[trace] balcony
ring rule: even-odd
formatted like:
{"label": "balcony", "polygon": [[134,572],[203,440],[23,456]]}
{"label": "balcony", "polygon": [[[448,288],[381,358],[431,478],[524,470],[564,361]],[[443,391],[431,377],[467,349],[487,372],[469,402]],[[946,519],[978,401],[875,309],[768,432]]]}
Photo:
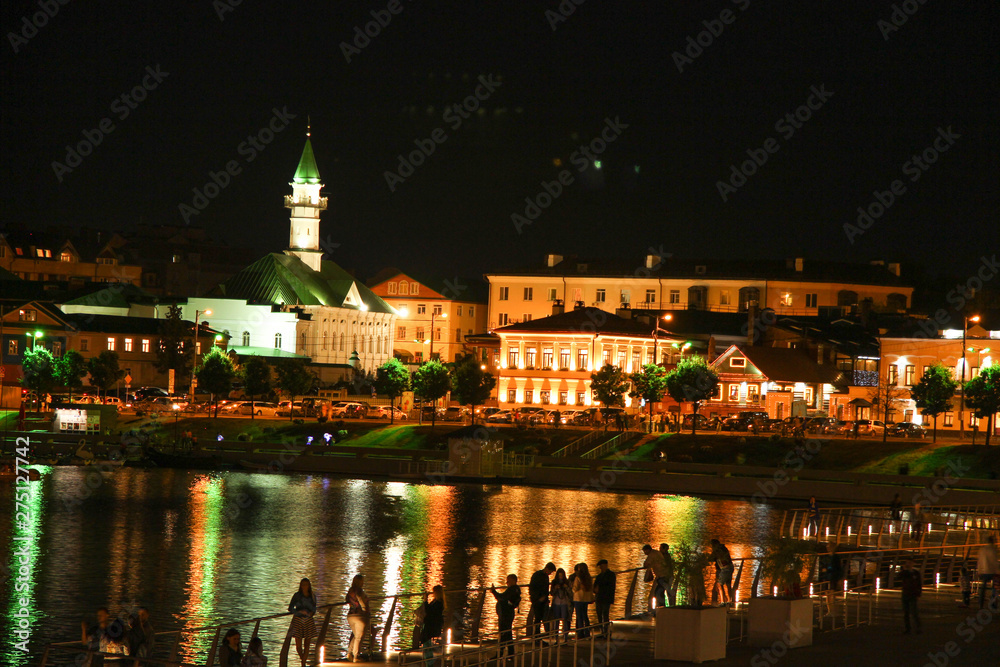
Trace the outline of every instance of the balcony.
{"label": "balcony", "polygon": [[315,198],[307,196],[297,198],[291,195],[284,196],[284,204],[286,208],[301,207],[306,207],[315,208],[319,210],[326,210],[328,203],[328,197],[321,197]]}

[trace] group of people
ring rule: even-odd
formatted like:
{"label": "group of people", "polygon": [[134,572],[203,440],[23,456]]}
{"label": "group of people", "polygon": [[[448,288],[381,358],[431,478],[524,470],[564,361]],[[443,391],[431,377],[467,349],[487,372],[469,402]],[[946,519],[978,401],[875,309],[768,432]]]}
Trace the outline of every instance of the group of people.
{"label": "group of people", "polygon": [[[661,543],[657,550],[648,544],[642,547],[645,558],[642,566],[645,570],[645,581],[651,584],[647,599],[647,606],[651,614],[657,607],[676,606],[677,600],[678,579],[675,575],[675,561],[671,553],[669,544]],[[712,605],[735,603],[732,581],[735,565],[728,548],[718,539],[712,539],[709,557],[715,569],[715,581],[712,597]],[[690,583],[688,595],[694,599],[686,600],[688,604],[698,606],[702,605],[705,590],[704,581],[699,578],[703,575],[699,569],[691,574],[699,579]]]}
{"label": "group of people", "polygon": [[[107,607],[100,607],[96,613],[97,621],[96,625],[88,625],[87,621],[82,621],[82,642],[90,651],[134,657],[151,657],[155,641],[155,633],[151,624],[148,608],[140,607],[134,612],[122,617],[112,619]],[[91,656],[88,663],[83,667],[97,667],[103,663],[101,656]]]}

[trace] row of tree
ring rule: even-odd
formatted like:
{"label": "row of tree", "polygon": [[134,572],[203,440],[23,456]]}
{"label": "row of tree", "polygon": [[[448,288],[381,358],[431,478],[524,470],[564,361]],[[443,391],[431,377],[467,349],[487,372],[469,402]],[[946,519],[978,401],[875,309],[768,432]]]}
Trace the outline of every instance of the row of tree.
{"label": "row of tree", "polygon": [[[933,439],[936,443],[936,429],[938,416],[953,409],[953,400],[960,383],[955,379],[952,370],[938,363],[927,367],[918,383],[911,388],[910,393],[922,415],[933,418]],[[979,374],[964,385],[964,398],[965,406],[972,409],[976,419],[987,419],[986,446],[989,446],[992,429],[993,418],[1000,410],[1000,365],[995,364],[980,370]]]}
{"label": "row of tree", "polygon": [[107,350],[88,360],[75,350],[68,350],[59,358],[54,358],[50,351],[42,347],[25,351],[22,361],[22,387],[35,392],[41,398],[52,393],[57,387],[62,387],[69,391],[71,400],[74,392],[78,392],[82,389],[84,376],[90,375],[90,384],[100,391],[109,391],[124,375],[124,371],[119,368],[119,358],[116,352]]}
{"label": "row of tree", "polygon": [[[496,384],[496,378],[485,370],[475,356],[470,354],[450,364],[443,364],[436,359],[422,363],[412,375],[398,359],[390,359],[377,369],[374,386],[377,392],[389,397],[391,407],[395,407],[395,400],[412,388],[416,397],[426,401],[435,401],[444,397],[449,391],[460,404],[468,405],[473,415],[476,407],[488,400]],[[436,419],[436,410],[432,414],[432,428]],[[391,422],[394,421],[394,410],[391,410]]]}

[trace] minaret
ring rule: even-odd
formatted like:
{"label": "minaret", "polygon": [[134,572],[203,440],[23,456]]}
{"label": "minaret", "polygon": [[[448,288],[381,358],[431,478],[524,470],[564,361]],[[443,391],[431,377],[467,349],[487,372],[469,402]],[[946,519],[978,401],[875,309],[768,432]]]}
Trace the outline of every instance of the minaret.
{"label": "minaret", "polygon": [[301,158],[291,183],[293,194],[285,197],[285,207],[291,209],[289,249],[285,253],[297,256],[308,266],[315,271],[320,271],[323,252],[320,248],[319,226],[321,212],[327,208],[327,198],[319,196],[323,186],[316,163],[310,139],[311,123],[307,128],[307,137]]}

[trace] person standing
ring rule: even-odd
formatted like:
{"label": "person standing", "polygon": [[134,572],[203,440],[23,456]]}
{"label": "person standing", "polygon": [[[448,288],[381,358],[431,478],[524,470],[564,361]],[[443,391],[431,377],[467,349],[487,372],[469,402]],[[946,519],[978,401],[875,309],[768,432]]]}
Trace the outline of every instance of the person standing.
{"label": "person standing", "polygon": [[445,604],[443,587],[435,584],[430,594],[425,593],[425,605],[426,611],[420,638],[423,649],[424,667],[430,667],[434,660],[434,640],[440,638],[443,632]]}
{"label": "person standing", "polygon": [[924,515],[921,503],[916,503],[912,511],[911,518],[911,537],[915,540],[921,540],[924,529]]}
{"label": "person standing", "polygon": [[964,565],[961,567],[960,578],[960,586],[963,602],[960,606],[963,608],[970,608],[972,585],[972,576],[968,567]]}
{"label": "person standing", "polygon": [[597,562],[598,573],[594,580],[594,590],[596,606],[597,621],[602,627],[602,632],[606,634],[610,620],[610,607],[614,603],[616,584],[616,574],[610,570],[606,559],[602,559]]}
{"label": "person standing", "polygon": [[[82,633],[82,642],[87,649],[91,651],[104,651],[102,644],[106,644],[110,628],[110,615],[107,607],[101,607],[96,610],[97,624],[94,626],[88,626],[87,620],[81,621]],[[89,662],[84,662],[84,667],[101,667],[103,664],[103,656],[94,655],[89,657]]]}
{"label": "person standing", "polygon": [[918,634],[922,632],[918,608],[918,600],[922,593],[921,575],[914,567],[913,560],[906,560],[900,575],[904,621],[904,634],[909,634],[911,630],[911,614]]}
{"label": "person standing", "polygon": [[234,628],[230,628],[225,634],[222,646],[219,655],[219,662],[222,667],[240,667],[242,660],[242,651],[240,645],[240,632]]}
{"label": "person standing", "polygon": [[815,496],[811,496],[809,501],[808,510],[808,536],[816,536],[818,540],[819,532],[820,514]]}
{"label": "person standing", "polygon": [[890,512],[890,516],[893,521],[900,521],[903,506],[900,493],[896,493],[889,507]]}
{"label": "person standing", "polygon": [[556,572],[551,585],[551,611],[550,616],[555,639],[558,643],[561,622],[565,640],[568,642],[568,637],[570,628],[571,608],[573,597],[571,585],[563,568],[559,568]]}
{"label": "person standing", "polygon": [[364,579],[363,574],[356,574],[353,579],[351,585],[346,595],[346,602],[348,606],[348,613],[347,618],[352,633],[347,656],[347,662],[358,662],[362,641],[368,630],[370,618],[369,600],[363,589]]}
{"label": "person standing", "polygon": [[677,582],[674,577],[674,560],[669,550],[669,544],[662,542],[659,546],[659,552],[663,557],[665,565],[665,584],[666,588],[665,592],[667,601],[669,601],[670,606],[676,606],[676,596]]}
{"label": "person standing", "polygon": [[509,574],[506,579],[506,588],[502,594],[497,592],[495,586],[491,586],[490,591],[496,600],[496,610],[500,632],[499,638],[500,646],[497,658],[504,656],[505,652],[513,658],[514,653],[512,627],[516,611],[521,601],[521,594],[516,574]]}
{"label": "person standing", "polygon": [[262,641],[259,636],[254,636],[248,643],[247,651],[242,660],[241,667],[267,667],[267,658],[263,656],[263,650]]}
{"label": "person standing", "polygon": [[311,587],[311,581],[307,578],[303,578],[300,582],[299,590],[292,597],[287,610],[294,614],[292,618],[290,632],[295,639],[296,649],[303,666],[305,665],[308,657],[310,644],[317,635],[315,626],[314,617],[317,607],[317,599]]}
{"label": "person standing", "polygon": [[529,580],[529,600],[530,604],[527,622],[528,635],[532,636],[538,632],[540,626],[544,621],[546,633],[549,629],[549,625],[546,619],[546,615],[548,611],[550,582],[549,578],[557,569],[553,563],[548,562],[543,569],[535,572]]}
{"label": "person standing", "polygon": [[995,535],[990,535],[987,539],[987,544],[979,549],[977,564],[977,570],[980,580],[979,608],[984,609],[986,590],[990,582],[993,582],[992,604],[996,603],[998,599],[998,586],[1000,586],[1000,573],[998,573],[998,555]]}
{"label": "person standing", "polygon": [[646,557],[642,566],[646,571],[644,579],[651,584],[647,600],[648,609],[652,612],[655,606],[664,607],[665,603],[664,595],[668,585],[666,577],[667,571],[666,563],[661,553],[653,549],[650,545],[646,544],[641,548]]}
{"label": "person standing", "polygon": [[579,563],[575,568],[575,577],[573,583],[573,603],[576,620],[576,639],[581,639],[590,637],[588,607],[594,600],[593,581],[586,563]]}
{"label": "person standing", "polygon": [[711,539],[712,551],[712,558],[715,563],[716,571],[716,580],[713,595],[713,603],[721,596],[722,604],[729,604],[732,600],[732,578],[734,570],[734,565],[728,548],[717,539]]}

